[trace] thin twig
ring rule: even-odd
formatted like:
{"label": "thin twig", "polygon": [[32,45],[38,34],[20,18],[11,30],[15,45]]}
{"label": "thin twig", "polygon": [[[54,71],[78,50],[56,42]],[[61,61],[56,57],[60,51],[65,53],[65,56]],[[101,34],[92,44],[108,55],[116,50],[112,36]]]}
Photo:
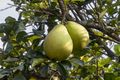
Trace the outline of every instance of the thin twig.
{"label": "thin twig", "polygon": [[0,13],[2,11],[4,11],[10,8],[14,7],[14,5],[12,5],[3,9],[0,9]]}
{"label": "thin twig", "polygon": [[64,23],[66,14],[67,14],[67,9],[65,5],[64,0],[58,0],[59,5],[62,13],[62,21],[60,22]]}
{"label": "thin twig", "polygon": [[120,38],[114,33],[110,33],[115,31],[112,31],[111,32],[104,30],[99,24],[95,23],[91,23],[89,24],[85,24],[87,25],[83,24],[84,25],[88,27],[86,28],[93,28],[98,30],[104,33],[105,34],[106,34],[112,38],[119,42],[120,40]]}
{"label": "thin twig", "polygon": [[79,23],[79,20],[77,15],[74,11],[73,7],[70,5],[68,5],[69,8],[72,12],[77,22],[78,21]]}
{"label": "thin twig", "polygon": [[103,45],[103,49],[107,52],[107,56],[111,57],[109,58],[115,59],[117,57],[112,50],[109,49],[107,45],[105,45],[105,43],[103,41],[99,40],[98,39],[98,43]]}
{"label": "thin twig", "polygon": [[118,44],[120,44],[120,42],[116,41],[117,40],[112,39],[102,36],[94,35],[101,38],[107,40],[114,42]]}
{"label": "thin twig", "polygon": [[83,21],[85,21],[85,19],[83,15],[83,12],[82,14],[78,8],[77,8],[75,4],[72,5],[74,6],[72,6],[80,19]]}

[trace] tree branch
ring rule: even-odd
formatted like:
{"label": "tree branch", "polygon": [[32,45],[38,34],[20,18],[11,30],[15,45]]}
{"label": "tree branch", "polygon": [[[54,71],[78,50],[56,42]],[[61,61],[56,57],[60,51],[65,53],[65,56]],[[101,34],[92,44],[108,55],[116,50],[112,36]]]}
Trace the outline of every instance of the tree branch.
{"label": "tree branch", "polygon": [[117,57],[114,53],[114,52],[109,49],[107,45],[105,45],[103,41],[99,40],[98,41],[97,40],[98,44],[102,45],[101,44],[103,45],[103,49],[107,52],[107,54],[110,58],[115,59]]}
{"label": "tree branch", "polygon": [[[104,33],[105,34],[106,34],[117,41],[120,42],[120,40],[119,36],[118,36],[113,32],[115,31],[108,31],[102,28],[99,24],[95,23],[84,23],[78,22],[80,23],[84,26],[86,26],[86,28],[93,28],[98,30]],[[112,32],[114,33],[111,33]]]}
{"label": "tree branch", "polygon": [[83,13],[82,14],[74,3],[73,6],[73,7],[77,14],[79,18],[83,21],[85,20],[84,16],[82,15]]}
{"label": "tree branch", "polygon": [[100,48],[103,48],[106,52],[107,54],[106,55],[113,59],[115,59],[117,57],[112,50],[110,50],[106,44],[104,44],[106,43],[102,41],[101,38],[100,38],[93,33],[91,29],[88,29],[90,32],[93,38],[93,35],[97,41],[98,44],[103,46]]}
{"label": "tree branch", "polygon": [[72,12],[77,22],[78,21],[79,23],[79,21],[78,17],[74,11],[73,7],[70,5],[68,5],[69,8]]}

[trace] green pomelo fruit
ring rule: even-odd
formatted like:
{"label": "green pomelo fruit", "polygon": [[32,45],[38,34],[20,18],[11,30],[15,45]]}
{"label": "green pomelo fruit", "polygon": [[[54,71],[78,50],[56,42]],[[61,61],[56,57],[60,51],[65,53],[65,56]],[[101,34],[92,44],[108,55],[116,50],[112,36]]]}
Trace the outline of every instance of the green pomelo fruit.
{"label": "green pomelo fruit", "polygon": [[87,30],[81,25],[77,23],[72,21],[68,21],[65,26],[66,26],[67,29],[69,34],[70,34],[71,37],[73,41],[73,52],[76,51],[78,51],[86,47],[89,41],[89,35]]}
{"label": "green pomelo fruit", "polygon": [[73,43],[71,38],[65,26],[61,24],[56,25],[50,32],[49,32],[44,41],[43,47],[46,55],[51,59],[60,60],[60,61],[65,59],[72,53],[73,47]]}

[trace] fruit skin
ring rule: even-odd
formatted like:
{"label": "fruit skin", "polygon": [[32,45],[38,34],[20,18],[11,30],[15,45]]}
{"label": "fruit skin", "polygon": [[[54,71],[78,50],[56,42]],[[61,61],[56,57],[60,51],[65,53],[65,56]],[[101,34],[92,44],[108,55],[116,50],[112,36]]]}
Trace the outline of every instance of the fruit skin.
{"label": "fruit skin", "polygon": [[73,52],[77,51],[77,52],[82,49],[86,47],[89,41],[89,35],[87,30],[81,25],[77,23],[72,21],[68,21],[65,25],[73,41]]}
{"label": "fruit skin", "polygon": [[65,26],[61,24],[59,24],[55,26],[48,34],[45,39],[43,44],[43,48],[45,52],[46,55],[51,59],[60,60],[60,61],[65,59],[72,53],[73,47],[73,43],[71,38]]}

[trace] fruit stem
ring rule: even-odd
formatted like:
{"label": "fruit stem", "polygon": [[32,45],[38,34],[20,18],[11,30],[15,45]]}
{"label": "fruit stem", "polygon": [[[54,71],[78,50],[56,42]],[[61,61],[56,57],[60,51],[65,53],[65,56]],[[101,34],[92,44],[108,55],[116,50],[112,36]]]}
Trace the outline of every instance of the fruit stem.
{"label": "fruit stem", "polygon": [[65,18],[67,12],[67,8],[64,2],[64,0],[58,0],[59,5],[62,13],[61,16],[62,14],[62,19],[61,23],[64,24]]}

